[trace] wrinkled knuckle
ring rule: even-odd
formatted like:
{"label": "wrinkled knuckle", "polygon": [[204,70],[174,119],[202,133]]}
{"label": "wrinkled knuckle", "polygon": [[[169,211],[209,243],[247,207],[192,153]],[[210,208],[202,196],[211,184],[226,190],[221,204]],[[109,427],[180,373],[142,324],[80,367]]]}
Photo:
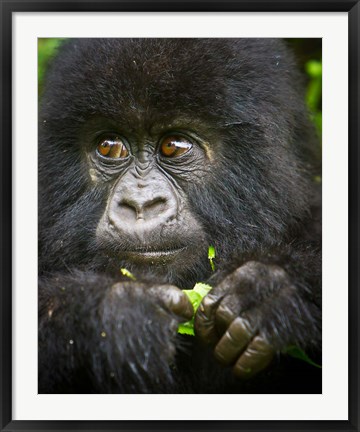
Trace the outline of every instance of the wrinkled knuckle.
{"label": "wrinkled knuckle", "polygon": [[221,320],[222,321],[231,323],[229,322],[233,321],[236,317],[236,314],[232,311],[228,305],[220,304],[216,312],[217,318]]}
{"label": "wrinkled knuckle", "polygon": [[247,318],[241,317],[237,317],[233,322],[232,326],[234,330],[237,334],[241,334],[252,335],[254,334],[256,330],[255,328],[250,322]]}
{"label": "wrinkled knuckle", "polygon": [[197,315],[195,316],[194,325],[194,330],[196,337],[206,344],[210,344],[214,343],[214,340],[215,334],[213,322],[206,317],[206,316]]}
{"label": "wrinkled knuckle", "polygon": [[205,311],[200,309],[200,306],[195,314],[194,321],[194,327],[196,332],[196,330],[200,331],[202,326],[206,324],[205,323],[209,322],[209,319],[205,313]]}
{"label": "wrinkled knuckle", "polygon": [[217,297],[212,294],[207,294],[203,299],[201,303],[201,306],[203,306],[203,308],[209,308],[213,307],[216,303],[218,299]]}
{"label": "wrinkled knuckle", "polygon": [[254,337],[253,343],[257,350],[261,352],[270,352],[274,351],[274,349],[271,343],[264,335],[261,334]]}
{"label": "wrinkled knuckle", "polygon": [[212,316],[218,304],[218,298],[208,295],[204,297],[199,306],[197,312],[198,313],[200,317],[208,317]]}

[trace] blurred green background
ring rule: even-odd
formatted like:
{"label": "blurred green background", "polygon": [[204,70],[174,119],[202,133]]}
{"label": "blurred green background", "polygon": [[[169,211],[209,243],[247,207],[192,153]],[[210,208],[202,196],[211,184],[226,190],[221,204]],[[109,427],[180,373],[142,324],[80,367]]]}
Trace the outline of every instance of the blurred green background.
{"label": "blurred green background", "polygon": [[41,95],[43,86],[43,82],[45,73],[51,59],[56,53],[57,48],[67,39],[64,38],[39,38],[38,41],[38,83],[39,95]]}
{"label": "blurred green background", "polygon": [[294,38],[292,39],[286,39],[286,41],[293,50],[297,58],[299,65],[305,74],[307,82],[306,101],[313,121],[317,129],[319,137],[321,140],[322,126],[322,38]]}
{"label": "blurred green background", "polygon": [[[305,72],[307,89],[306,94],[306,102],[308,106],[311,117],[316,127],[320,141],[321,140],[322,124],[322,40],[319,38],[315,39],[309,38],[292,38],[286,40],[287,44],[293,49],[297,58],[300,68]],[[66,38],[40,38],[38,41],[38,64],[39,96],[42,92],[44,75],[50,60],[56,53],[57,49]]]}

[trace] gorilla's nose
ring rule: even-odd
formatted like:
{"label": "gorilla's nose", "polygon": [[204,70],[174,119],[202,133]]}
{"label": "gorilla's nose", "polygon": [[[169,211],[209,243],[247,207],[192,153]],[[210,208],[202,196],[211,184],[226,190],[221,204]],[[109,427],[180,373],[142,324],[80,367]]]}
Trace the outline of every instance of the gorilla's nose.
{"label": "gorilla's nose", "polygon": [[115,189],[109,208],[109,218],[111,223],[121,231],[132,232],[137,229],[154,229],[155,226],[160,227],[169,221],[175,218],[178,212],[178,202],[173,188],[164,177],[155,172],[141,179],[136,175],[132,173],[127,173],[119,182]]}
{"label": "gorilla's nose", "polygon": [[140,221],[142,220],[146,222],[161,217],[172,209],[171,199],[164,194],[156,196],[148,196],[145,194],[136,194],[135,193],[128,196],[123,196],[118,204],[117,215],[123,220]]}

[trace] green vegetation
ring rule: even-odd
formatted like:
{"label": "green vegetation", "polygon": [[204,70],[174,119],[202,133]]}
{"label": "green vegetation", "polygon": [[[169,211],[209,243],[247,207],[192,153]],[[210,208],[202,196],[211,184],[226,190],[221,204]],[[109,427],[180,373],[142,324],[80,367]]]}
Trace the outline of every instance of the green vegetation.
{"label": "green vegetation", "polygon": [[314,60],[309,60],[305,65],[305,69],[307,74],[309,78],[309,82],[307,88],[306,98],[306,102],[311,114],[311,117],[317,129],[319,136],[321,136],[322,128],[322,112],[321,108],[322,96],[322,65],[320,61]]}
{"label": "green vegetation", "polygon": [[215,265],[213,261],[215,259],[216,255],[215,247],[211,245],[208,249],[208,257],[212,271],[215,271]]}
{"label": "green vegetation", "polygon": [[135,281],[136,279],[136,277],[129,271],[125,268],[121,268],[120,270],[121,274]]}
{"label": "green vegetation", "polygon": [[39,38],[38,41],[38,91],[40,96],[42,91],[43,85],[44,76],[50,61],[55,54],[57,49],[66,38]]}
{"label": "green vegetation", "polygon": [[289,346],[285,351],[284,349],[283,354],[286,354],[303,361],[313,366],[319,368],[323,368],[321,367],[323,366],[319,365],[309,358],[307,354],[297,346]]}
{"label": "green vegetation", "polygon": [[194,330],[194,317],[197,310],[202,300],[208,293],[212,288],[211,286],[203,283],[197,283],[192,290],[182,290],[188,297],[193,306],[194,310],[194,314],[191,320],[187,322],[180,324],[178,328],[178,333],[185,334],[193,336],[195,335]]}

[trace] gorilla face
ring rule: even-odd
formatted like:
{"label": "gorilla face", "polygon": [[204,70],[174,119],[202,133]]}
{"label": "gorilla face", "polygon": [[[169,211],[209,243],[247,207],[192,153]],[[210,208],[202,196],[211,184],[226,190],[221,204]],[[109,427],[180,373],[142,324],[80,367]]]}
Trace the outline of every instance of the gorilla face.
{"label": "gorilla face", "polygon": [[140,266],[141,274],[150,267],[156,275],[168,273],[181,274],[186,272],[193,262],[201,257],[206,258],[206,237],[202,227],[191,210],[186,195],[186,189],[181,186],[192,180],[190,173],[196,170],[200,170],[206,159],[204,150],[190,134],[176,130],[146,137],[141,140],[129,140],[113,131],[101,136],[95,150],[87,154],[94,183],[100,182],[108,183],[108,199],[104,211],[96,230],[97,247],[111,252],[119,260],[129,264],[135,269]]}

